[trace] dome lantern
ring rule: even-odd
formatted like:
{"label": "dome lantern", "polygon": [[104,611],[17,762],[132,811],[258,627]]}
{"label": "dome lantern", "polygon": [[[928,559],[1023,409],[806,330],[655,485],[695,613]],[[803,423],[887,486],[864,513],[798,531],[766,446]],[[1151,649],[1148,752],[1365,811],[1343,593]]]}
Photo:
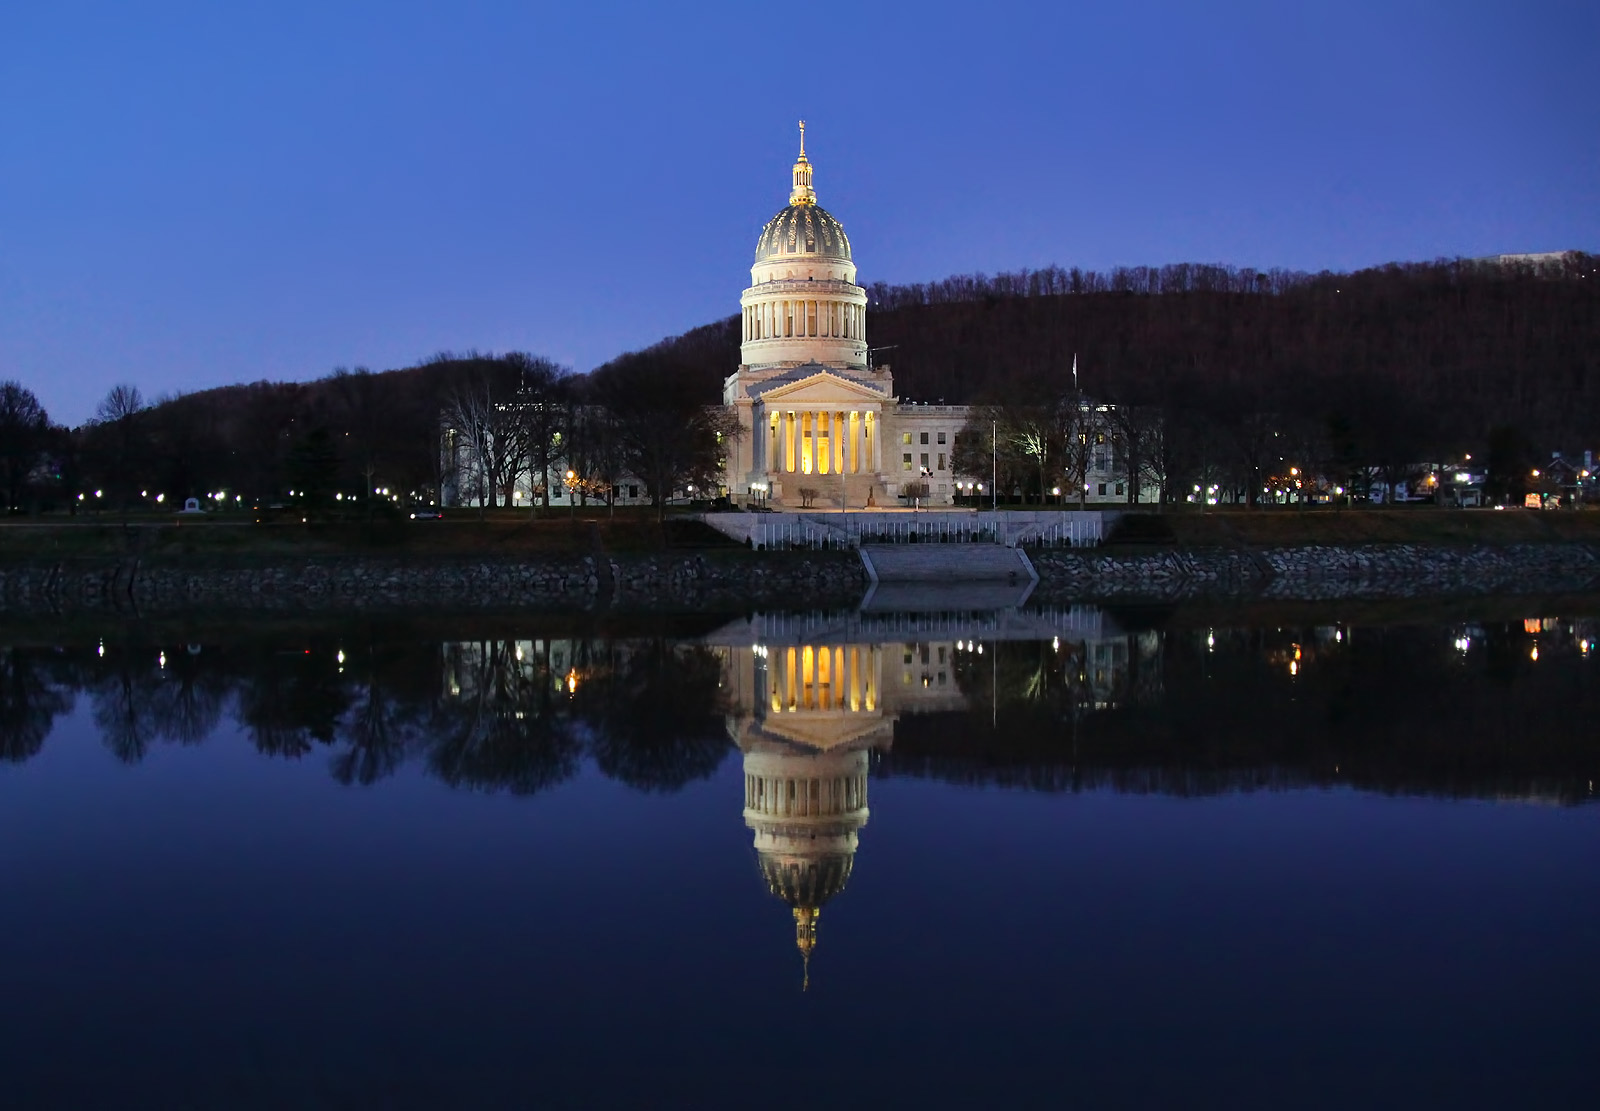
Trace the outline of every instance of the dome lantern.
{"label": "dome lantern", "polygon": [[815,205],[816,198],[812,183],[812,168],[805,154],[805,120],[799,121],[800,141],[799,157],[793,168],[793,184],[790,200],[790,205]]}

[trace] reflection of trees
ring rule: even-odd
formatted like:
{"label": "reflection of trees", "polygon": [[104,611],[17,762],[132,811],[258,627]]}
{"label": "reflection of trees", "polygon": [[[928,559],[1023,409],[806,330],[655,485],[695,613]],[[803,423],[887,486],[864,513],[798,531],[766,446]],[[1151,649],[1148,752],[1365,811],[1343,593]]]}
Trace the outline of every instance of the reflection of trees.
{"label": "reflection of trees", "polygon": [[674,646],[659,639],[628,654],[605,684],[592,684],[580,689],[583,716],[591,728],[591,750],[598,767],[606,775],[641,790],[677,791],[693,780],[711,777],[731,748],[722,717],[724,710],[719,659],[710,651],[700,646]]}
{"label": "reflection of trees", "polygon": [[149,709],[152,727],[161,738],[184,744],[198,744],[211,734],[220,719],[226,688],[223,678],[210,669],[202,656],[181,650],[167,653],[168,666],[150,694]]}
{"label": "reflection of trees", "polygon": [[310,752],[314,742],[331,744],[341,717],[350,702],[350,694],[338,672],[332,648],[275,651],[269,649],[255,653],[239,690],[237,715],[259,752],[296,759]]}
{"label": "reflection of trees", "polygon": [[167,650],[141,645],[119,645],[85,665],[83,682],[92,690],[94,720],[101,731],[103,743],[121,760],[133,764],[143,759],[152,743],[165,740],[191,745],[202,741],[216,728],[227,692],[227,680],[210,659],[176,648]]}
{"label": "reflection of trees", "polygon": [[0,648],[0,760],[20,763],[37,754],[58,715],[68,712],[73,704],[72,694],[49,681],[44,663],[23,649]]}
{"label": "reflection of trees", "polygon": [[555,679],[541,661],[520,661],[512,641],[487,641],[461,647],[474,650],[459,652],[455,664],[459,694],[441,700],[436,709],[428,765],[437,776],[451,786],[492,790],[505,789],[515,794],[530,794],[562,782],[577,772],[582,751],[566,709],[566,698],[555,694]]}
{"label": "reflection of trees", "polygon": [[421,739],[425,708],[419,697],[434,688],[437,683],[417,682],[407,666],[420,657],[436,661],[436,653],[407,652],[390,646],[370,645],[363,651],[351,653],[347,664],[356,677],[357,689],[352,705],[339,724],[338,737],[347,746],[333,755],[330,771],[339,783],[369,785],[394,773]]}
{"label": "reflection of trees", "polygon": [[131,764],[141,762],[158,733],[150,695],[156,683],[152,677],[153,666],[140,666],[130,658],[111,666],[93,687],[93,718],[101,733],[102,742],[121,761]]}

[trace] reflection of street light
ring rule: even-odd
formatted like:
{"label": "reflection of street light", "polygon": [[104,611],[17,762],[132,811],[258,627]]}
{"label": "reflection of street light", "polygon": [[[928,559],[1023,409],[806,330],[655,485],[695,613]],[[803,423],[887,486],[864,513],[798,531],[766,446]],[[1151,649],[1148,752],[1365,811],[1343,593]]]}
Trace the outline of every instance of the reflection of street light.
{"label": "reflection of street light", "polygon": [[576,503],[575,492],[577,484],[577,476],[574,470],[570,469],[565,472],[565,484],[567,488],[569,501],[569,516],[575,517],[575,509]]}

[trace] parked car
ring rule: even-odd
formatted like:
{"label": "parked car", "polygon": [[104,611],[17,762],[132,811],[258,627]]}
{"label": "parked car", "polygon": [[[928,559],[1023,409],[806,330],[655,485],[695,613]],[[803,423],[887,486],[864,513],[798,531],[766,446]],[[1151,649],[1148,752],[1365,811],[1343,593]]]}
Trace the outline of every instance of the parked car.
{"label": "parked car", "polygon": [[412,507],[409,515],[411,520],[442,520],[444,516],[441,507],[434,505],[418,505]]}

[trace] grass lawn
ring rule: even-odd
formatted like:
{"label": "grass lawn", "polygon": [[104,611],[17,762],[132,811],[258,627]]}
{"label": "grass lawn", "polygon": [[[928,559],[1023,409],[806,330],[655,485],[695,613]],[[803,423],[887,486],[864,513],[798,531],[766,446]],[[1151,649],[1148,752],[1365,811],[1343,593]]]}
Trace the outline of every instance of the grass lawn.
{"label": "grass lawn", "polygon": [[739,549],[739,545],[699,522],[675,515],[658,522],[653,511],[620,510],[612,517],[601,507],[575,513],[554,510],[548,517],[535,518],[526,510],[454,511],[443,520],[303,523],[288,520],[256,525],[249,514],[221,513],[200,518],[176,518],[171,515],[131,516],[126,523],[115,517],[0,522],[0,559],[119,557],[135,552],[145,558],[186,555],[268,556],[294,554],[408,555],[442,557],[530,554],[588,554],[597,538],[607,551],[628,552],[692,549]]}

